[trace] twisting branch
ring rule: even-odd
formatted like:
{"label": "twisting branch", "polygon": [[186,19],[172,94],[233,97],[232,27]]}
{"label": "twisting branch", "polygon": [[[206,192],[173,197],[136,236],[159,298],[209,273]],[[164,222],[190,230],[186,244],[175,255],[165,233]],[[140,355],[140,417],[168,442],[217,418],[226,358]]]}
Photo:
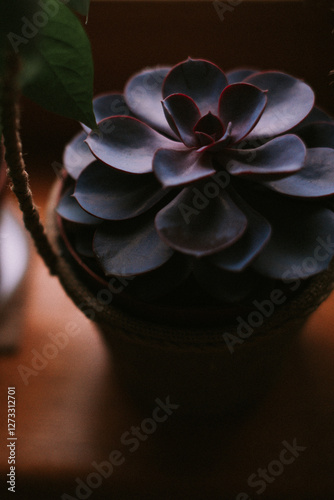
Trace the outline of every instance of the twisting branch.
{"label": "twisting branch", "polygon": [[37,249],[52,274],[57,274],[57,256],[54,252],[47,238],[37,209],[34,203],[31,190],[29,184],[29,177],[26,171],[22,153],[22,145],[19,131],[20,125],[19,99],[20,95],[17,81],[20,68],[20,62],[18,57],[13,51],[9,51],[6,56],[1,108],[2,108],[2,119],[5,154],[9,177],[12,183],[12,190],[18,199],[20,208],[23,214],[23,218],[25,226],[32,236]]}

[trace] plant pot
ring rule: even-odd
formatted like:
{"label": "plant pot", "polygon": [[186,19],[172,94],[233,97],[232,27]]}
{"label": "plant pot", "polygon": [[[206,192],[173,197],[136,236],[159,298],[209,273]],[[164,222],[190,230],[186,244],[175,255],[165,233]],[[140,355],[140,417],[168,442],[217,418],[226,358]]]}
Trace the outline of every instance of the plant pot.
{"label": "plant pot", "polygon": [[112,352],[115,376],[121,389],[143,409],[155,406],[155,398],[170,398],[171,403],[178,405],[178,415],[217,416],[235,416],[259,402],[270,388],[279,374],[285,358],[308,316],[331,292],[333,280],[333,265],[326,271],[308,281],[306,286],[296,294],[287,297],[281,289],[271,289],[262,301],[238,308],[205,306],[193,308],[184,308],[147,304],[138,300],[130,301],[111,291],[108,282],[83,265],[68,239],[60,218],[54,211],[64,184],[58,180],[51,195],[48,210],[47,232],[52,245],[59,258],[58,275],[65,290],[77,306],[94,321]]}

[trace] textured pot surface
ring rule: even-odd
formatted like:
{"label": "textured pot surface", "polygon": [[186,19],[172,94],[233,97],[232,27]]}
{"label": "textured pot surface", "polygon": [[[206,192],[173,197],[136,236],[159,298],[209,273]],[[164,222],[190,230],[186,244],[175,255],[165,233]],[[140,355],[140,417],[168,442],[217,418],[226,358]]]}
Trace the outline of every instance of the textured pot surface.
{"label": "textured pot surface", "polygon": [[99,326],[113,354],[114,369],[118,384],[143,410],[154,405],[155,399],[169,396],[171,401],[179,406],[177,413],[180,416],[194,414],[201,416],[228,416],[235,417],[242,414],[246,409],[255,405],[263,398],[279,374],[286,355],[299,330],[287,329],[263,337],[254,342],[244,342],[240,348],[232,350],[220,347],[209,349],[187,349],[183,350],[136,341],[124,337],[124,332],[120,332],[117,326]]}

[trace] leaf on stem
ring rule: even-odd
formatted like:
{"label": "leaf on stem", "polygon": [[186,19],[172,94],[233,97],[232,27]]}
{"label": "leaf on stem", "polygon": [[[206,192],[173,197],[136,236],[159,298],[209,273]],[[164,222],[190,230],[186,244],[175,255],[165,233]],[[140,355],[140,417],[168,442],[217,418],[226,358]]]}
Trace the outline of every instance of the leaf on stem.
{"label": "leaf on stem", "polygon": [[21,82],[24,94],[49,111],[71,118],[84,123],[91,128],[95,128],[96,124],[92,106],[93,84],[93,63],[89,41],[81,24],[75,15],[64,5],[58,4],[59,10],[55,15],[49,17],[47,22],[42,28],[36,28],[36,33],[19,47],[24,61]]}

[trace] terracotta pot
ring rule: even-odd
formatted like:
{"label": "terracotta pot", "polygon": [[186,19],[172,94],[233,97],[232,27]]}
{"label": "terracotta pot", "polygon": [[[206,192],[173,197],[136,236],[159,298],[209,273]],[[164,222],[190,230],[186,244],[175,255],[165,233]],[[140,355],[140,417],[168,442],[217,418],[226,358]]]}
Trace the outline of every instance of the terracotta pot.
{"label": "terracotta pot", "polygon": [[235,416],[256,403],[265,395],[278,375],[291,345],[298,335],[307,317],[331,292],[333,279],[333,266],[327,271],[310,280],[297,295],[288,297],[282,304],[283,290],[271,290],[269,297],[262,302],[238,309],[219,306],[214,308],[197,306],[196,321],[189,321],[196,309],[147,304],[136,301],[120,300],[108,285],[108,281],[95,274],[83,264],[71,245],[60,219],[55,213],[55,208],[62,186],[59,181],[55,186],[50,199],[47,228],[49,238],[59,257],[59,277],[65,290],[79,308],[96,323],[113,355],[114,369],[119,385],[136,403],[144,408],[156,406],[155,399],[169,397],[172,403],[179,406],[178,415],[221,416]]}

